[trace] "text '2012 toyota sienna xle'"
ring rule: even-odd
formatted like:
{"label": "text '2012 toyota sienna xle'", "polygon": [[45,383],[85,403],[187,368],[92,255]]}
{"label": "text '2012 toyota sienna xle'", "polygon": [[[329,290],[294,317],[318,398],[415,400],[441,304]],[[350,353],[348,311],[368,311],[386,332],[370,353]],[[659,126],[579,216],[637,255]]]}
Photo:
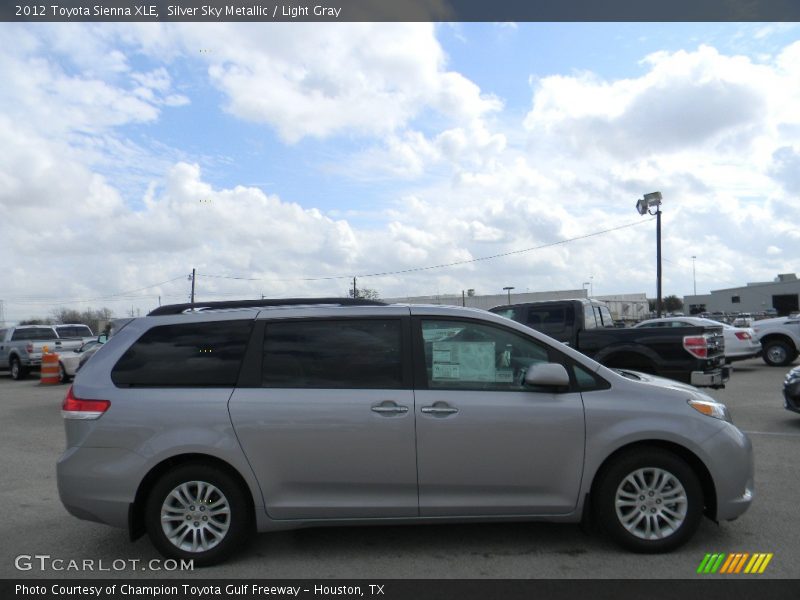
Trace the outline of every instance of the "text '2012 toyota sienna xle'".
{"label": "text '2012 toyota sienna xle'", "polygon": [[589,517],[625,548],[643,553],[673,550],[693,536],[703,514],[718,521],[735,519],[749,507],[754,489],[751,441],[732,424],[725,406],[688,385],[652,377],[628,378],[521,324],[484,311],[454,307],[391,305],[365,301],[331,300],[238,301],[164,307],[129,322],[80,370],[63,403],[67,448],[57,465],[59,494],[68,511],[77,517],[129,529],[133,539],[146,531],[161,554],[207,566],[227,558],[251,532],[324,525],[389,524],[501,519],[576,522]]}

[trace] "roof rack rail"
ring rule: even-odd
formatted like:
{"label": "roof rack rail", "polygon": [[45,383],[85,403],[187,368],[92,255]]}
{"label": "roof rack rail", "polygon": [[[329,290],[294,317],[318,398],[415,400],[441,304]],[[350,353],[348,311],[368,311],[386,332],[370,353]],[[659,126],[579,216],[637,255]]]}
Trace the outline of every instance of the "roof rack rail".
{"label": "roof rack rail", "polygon": [[245,308],[254,308],[282,306],[313,305],[367,306],[387,305],[382,301],[355,298],[289,298],[287,299],[261,299],[201,302],[164,305],[149,312],[148,316],[170,315],[194,312],[200,312],[206,310],[215,310]]}

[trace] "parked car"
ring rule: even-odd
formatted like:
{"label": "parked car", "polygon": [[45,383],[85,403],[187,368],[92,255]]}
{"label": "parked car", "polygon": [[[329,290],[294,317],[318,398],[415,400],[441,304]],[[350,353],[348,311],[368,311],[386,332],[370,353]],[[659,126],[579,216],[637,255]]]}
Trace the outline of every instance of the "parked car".
{"label": "parked car", "polygon": [[796,359],[800,351],[800,318],[783,317],[755,321],[753,328],[763,347],[763,352],[762,356],[765,363],[771,366],[786,366]]}
{"label": "parked car", "polygon": [[727,408],[696,388],[657,378],[643,382],[627,378],[543,334],[511,320],[476,309],[437,306],[393,305],[350,299],[219,302],[163,307],[122,327],[78,373],[62,404],[68,447],[56,465],[60,499],[73,516],[128,529],[133,540],[145,532],[164,556],[193,560],[198,567],[220,562],[236,550],[251,530],[265,531],[321,525],[407,524],[502,520],[579,522],[588,514],[622,546],[637,552],[663,552],[679,547],[695,533],[703,514],[717,521],[733,520],[745,512],[753,499],[753,461],[750,439],[732,424]]}
{"label": "parked car", "polygon": [[492,308],[491,312],[504,316],[529,326],[573,347],[608,367],[646,372],[702,387],[721,388],[730,377],[730,368],[725,366],[724,343],[721,324],[695,326],[681,330],[617,328],[606,305],[596,300],[578,299],[523,303]]}
{"label": "parked car", "polygon": [[100,335],[90,341],[86,342],[74,351],[62,352],[58,353],[59,359],[59,381],[64,384],[74,377],[79,368],[83,364],[103,345],[104,341],[100,341]]}
{"label": "parked car", "polygon": [[19,380],[25,378],[30,371],[41,367],[41,359],[43,351],[57,352],[77,349],[82,342],[76,339],[59,339],[57,334],[51,326],[41,325],[23,325],[4,329],[0,329],[0,369],[9,369],[13,380]]}
{"label": "parked car", "polygon": [[762,345],[756,338],[755,331],[751,328],[739,327],[722,323],[709,319],[697,317],[669,317],[665,318],[645,320],[633,326],[635,328],[678,328],[700,326],[721,326],[724,338],[724,352],[725,358],[728,363],[752,358],[760,355],[762,351]]}
{"label": "parked car", "polygon": [[788,410],[800,413],[800,366],[798,366],[789,371],[786,376],[784,382],[783,393],[785,401],[783,406]]}

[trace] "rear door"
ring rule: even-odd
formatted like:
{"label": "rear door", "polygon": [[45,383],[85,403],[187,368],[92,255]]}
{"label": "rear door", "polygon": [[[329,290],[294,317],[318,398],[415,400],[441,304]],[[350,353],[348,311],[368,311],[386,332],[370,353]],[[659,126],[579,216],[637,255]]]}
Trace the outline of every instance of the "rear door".
{"label": "rear door", "polygon": [[410,326],[407,308],[382,310],[382,316],[332,316],[313,319],[303,318],[270,319],[264,323],[261,344],[260,379],[251,387],[237,387],[229,403],[232,421],[243,449],[259,481],[268,514],[275,519],[309,519],[413,517],[418,514],[414,409],[410,359]]}
{"label": "rear door", "polygon": [[526,369],[535,362],[551,362],[563,356],[548,345],[501,326],[474,320],[422,316],[414,319],[415,353],[417,370],[416,407],[420,516],[536,515],[568,513],[575,509],[583,470],[584,446],[584,412],[580,393],[567,390],[533,389],[522,384]]}

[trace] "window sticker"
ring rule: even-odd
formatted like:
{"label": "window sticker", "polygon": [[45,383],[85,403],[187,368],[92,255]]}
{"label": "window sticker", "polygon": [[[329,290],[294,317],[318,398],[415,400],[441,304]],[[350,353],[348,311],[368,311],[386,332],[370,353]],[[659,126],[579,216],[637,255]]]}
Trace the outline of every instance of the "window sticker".
{"label": "window sticker", "polygon": [[496,372],[495,382],[500,383],[513,383],[514,380],[513,375],[513,369],[498,369]]}
{"label": "window sticker", "polygon": [[433,353],[432,376],[433,380],[449,380],[495,382],[497,377],[495,363],[495,342],[434,342],[432,348]]}

